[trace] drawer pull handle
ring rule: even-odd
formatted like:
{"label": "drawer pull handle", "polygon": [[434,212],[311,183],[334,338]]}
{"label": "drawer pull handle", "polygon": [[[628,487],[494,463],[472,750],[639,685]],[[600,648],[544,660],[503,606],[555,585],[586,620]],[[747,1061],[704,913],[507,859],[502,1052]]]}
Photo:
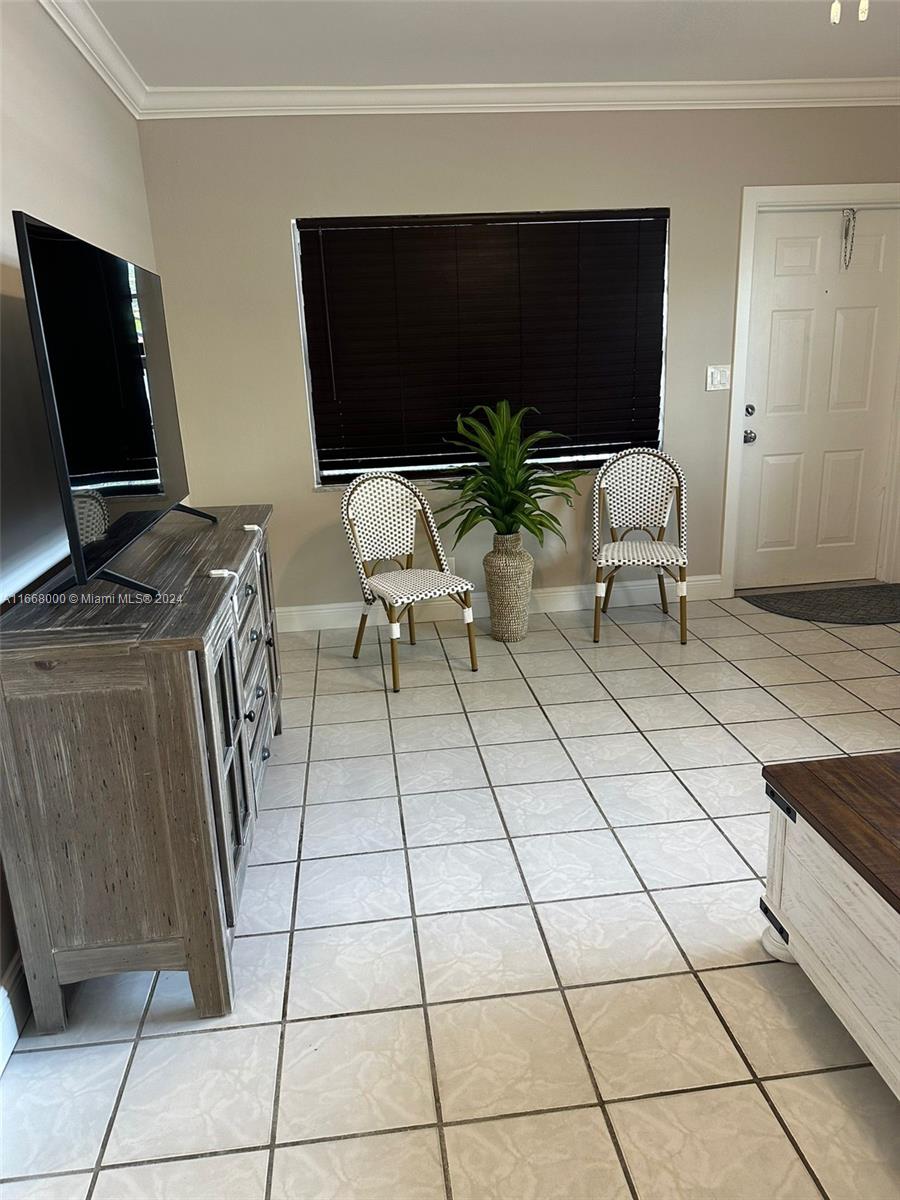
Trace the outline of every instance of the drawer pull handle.
{"label": "drawer pull handle", "polygon": [[254,584],[248,582],[245,584],[244,593],[245,597],[251,597],[256,595],[257,590]]}
{"label": "drawer pull handle", "polygon": [[275,642],[273,635],[269,635],[266,639],[266,644],[268,648],[274,648]]}
{"label": "drawer pull handle", "polygon": [[255,710],[251,709],[245,714],[245,719],[250,722],[255,722],[256,718],[256,714]]}
{"label": "drawer pull handle", "polygon": [[249,633],[249,642],[254,643],[259,640],[261,634],[260,630],[256,628],[252,628]]}
{"label": "drawer pull handle", "polygon": [[271,752],[269,746],[264,746],[261,753],[261,760],[264,762],[268,760],[271,756]]}
{"label": "drawer pull handle", "polygon": [[261,699],[265,694],[265,688],[262,684],[258,684],[256,688],[255,694],[257,699]]}

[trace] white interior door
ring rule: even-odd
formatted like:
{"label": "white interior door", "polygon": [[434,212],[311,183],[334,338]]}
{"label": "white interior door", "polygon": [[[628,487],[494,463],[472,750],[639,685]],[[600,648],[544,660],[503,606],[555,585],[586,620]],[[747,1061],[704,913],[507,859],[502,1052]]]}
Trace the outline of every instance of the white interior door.
{"label": "white interior door", "polygon": [[859,209],[849,269],[843,266],[842,210],[765,212],[758,215],[753,266],[746,399],[755,409],[743,426],[756,434],[756,440],[743,446],[740,513],[735,584],[743,588],[874,577],[883,513],[900,339],[900,208]]}

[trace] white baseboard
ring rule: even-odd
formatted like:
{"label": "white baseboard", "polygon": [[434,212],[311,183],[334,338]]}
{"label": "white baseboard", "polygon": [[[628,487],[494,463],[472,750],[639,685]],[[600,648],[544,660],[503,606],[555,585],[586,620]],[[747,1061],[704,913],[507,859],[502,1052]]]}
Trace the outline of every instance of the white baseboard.
{"label": "white baseboard", "polygon": [[21,1032],[30,1014],[30,1002],[21,954],[18,950],[0,978],[0,1074],[4,1070]]}
{"label": "white baseboard", "polygon": [[[331,604],[277,607],[278,628],[283,632],[352,627],[357,625],[363,606],[361,598],[357,601]],[[563,587],[537,588],[532,591],[531,611],[538,612],[568,611],[592,607],[594,598],[593,584]],[[647,579],[618,581],[610,599],[613,607],[658,603],[658,586],[654,575]],[[688,599],[714,599],[733,595],[724,587],[721,574],[689,577]],[[452,620],[461,618],[459,607],[451,600],[424,601],[416,609],[418,620]],[[473,596],[473,606],[477,615],[488,615],[487,594],[477,591]],[[370,609],[370,619],[380,624],[386,619],[379,604]]]}

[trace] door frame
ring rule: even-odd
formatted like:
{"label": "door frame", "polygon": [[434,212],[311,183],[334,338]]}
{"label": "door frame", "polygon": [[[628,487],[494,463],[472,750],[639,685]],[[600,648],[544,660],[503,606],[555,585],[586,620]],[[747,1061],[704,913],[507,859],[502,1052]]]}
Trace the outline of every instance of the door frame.
{"label": "door frame", "polygon": [[[758,217],[765,212],[841,207],[866,208],[900,207],[900,183],[849,184],[743,187],[740,228],[732,367],[732,384],[728,427],[723,524],[722,569],[723,594],[733,595],[736,569],[742,464],[744,408],[746,402],[754,255]],[[900,385],[898,381],[891,430],[891,454],[877,559],[877,577],[900,582]]]}

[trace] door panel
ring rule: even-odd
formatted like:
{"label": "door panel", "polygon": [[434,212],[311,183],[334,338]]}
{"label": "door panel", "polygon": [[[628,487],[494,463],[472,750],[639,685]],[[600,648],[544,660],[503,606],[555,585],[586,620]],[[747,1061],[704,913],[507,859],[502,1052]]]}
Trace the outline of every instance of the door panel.
{"label": "door panel", "polygon": [[757,409],[744,425],[758,434],[756,442],[743,447],[736,586],[751,587],[874,577],[884,500],[900,338],[898,287],[900,256],[900,209],[859,210],[850,268],[842,266],[842,210],[763,212],[757,222],[753,270],[746,402]]}

